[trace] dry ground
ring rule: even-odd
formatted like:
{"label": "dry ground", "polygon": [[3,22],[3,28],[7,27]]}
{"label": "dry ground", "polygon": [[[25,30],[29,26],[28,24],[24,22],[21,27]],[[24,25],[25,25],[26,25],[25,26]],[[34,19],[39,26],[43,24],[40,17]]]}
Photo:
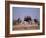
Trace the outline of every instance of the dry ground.
{"label": "dry ground", "polygon": [[31,24],[33,25],[29,24],[17,24],[19,25],[15,25],[13,26],[13,30],[37,30],[38,28],[38,24]]}

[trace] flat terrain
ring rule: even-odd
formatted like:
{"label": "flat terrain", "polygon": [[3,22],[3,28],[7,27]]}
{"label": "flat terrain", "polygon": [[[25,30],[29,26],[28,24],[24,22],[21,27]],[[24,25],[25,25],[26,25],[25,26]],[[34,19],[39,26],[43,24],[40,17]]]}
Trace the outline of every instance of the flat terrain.
{"label": "flat terrain", "polygon": [[13,30],[37,30],[38,28],[38,24],[17,24],[19,25],[14,25],[13,28]]}

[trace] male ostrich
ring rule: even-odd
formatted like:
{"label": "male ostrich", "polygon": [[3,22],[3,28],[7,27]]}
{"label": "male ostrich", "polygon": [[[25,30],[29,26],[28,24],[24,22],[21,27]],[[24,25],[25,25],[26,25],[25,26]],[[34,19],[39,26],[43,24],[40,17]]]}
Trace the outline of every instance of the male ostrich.
{"label": "male ostrich", "polygon": [[33,22],[38,23],[38,20],[36,19],[33,20],[35,21]]}
{"label": "male ostrich", "polygon": [[30,16],[28,16],[24,18],[24,21],[28,22],[30,25],[30,23],[32,20]]}

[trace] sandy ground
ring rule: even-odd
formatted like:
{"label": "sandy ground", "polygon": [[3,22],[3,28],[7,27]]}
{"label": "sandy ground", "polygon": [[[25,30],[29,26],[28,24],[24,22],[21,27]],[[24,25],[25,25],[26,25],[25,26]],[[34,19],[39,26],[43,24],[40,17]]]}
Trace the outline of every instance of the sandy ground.
{"label": "sandy ground", "polygon": [[17,24],[19,25],[14,25],[13,28],[13,30],[37,30],[38,28],[38,24],[31,24],[33,25],[27,24]]}

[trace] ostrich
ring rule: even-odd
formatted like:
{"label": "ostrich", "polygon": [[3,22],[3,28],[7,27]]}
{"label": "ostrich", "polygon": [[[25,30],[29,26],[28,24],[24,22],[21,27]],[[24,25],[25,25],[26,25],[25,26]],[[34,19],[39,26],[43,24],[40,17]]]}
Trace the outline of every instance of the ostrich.
{"label": "ostrich", "polygon": [[28,16],[24,18],[24,21],[28,22],[30,25],[30,23],[32,20],[30,16]]}

